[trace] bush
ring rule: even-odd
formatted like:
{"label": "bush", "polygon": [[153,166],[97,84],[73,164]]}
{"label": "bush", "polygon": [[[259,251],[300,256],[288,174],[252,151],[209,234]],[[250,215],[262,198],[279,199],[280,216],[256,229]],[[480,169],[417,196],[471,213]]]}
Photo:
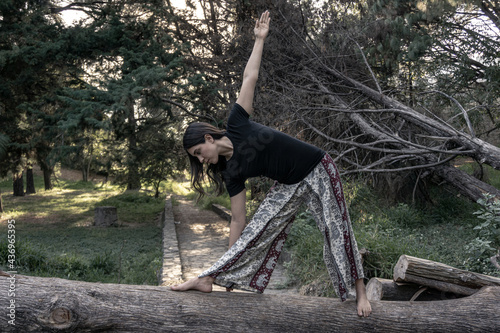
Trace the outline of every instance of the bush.
{"label": "bush", "polygon": [[491,274],[495,272],[493,265],[489,262],[489,258],[494,255],[500,248],[500,202],[496,200],[494,196],[486,193],[483,198],[478,200],[478,203],[483,207],[475,212],[473,213],[483,222],[473,227],[477,232],[477,237],[470,242],[466,247],[469,256],[466,260],[465,265],[468,269],[482,272],[486,274]]}

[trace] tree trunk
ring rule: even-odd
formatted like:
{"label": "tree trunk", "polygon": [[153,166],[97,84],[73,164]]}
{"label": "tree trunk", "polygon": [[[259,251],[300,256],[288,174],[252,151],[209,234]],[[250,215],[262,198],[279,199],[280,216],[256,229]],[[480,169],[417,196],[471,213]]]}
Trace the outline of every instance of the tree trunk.
{"label": "tree trunk", "polygon": [[[472,176],[461,170],[445,164],[441,164],[436,155],[430,150],[425,154],[418,153],[421,149],[404,142],[399,142],[386,133],[382,131],[371,123],[360,114],[356,112],[349,112],[348,116],[364,133],[380,141],[391,143],[390,146],[400,150],[400,154],[404,153],[413,158],[423,165],[428,165],[428,169],[433,171],[453,186],[463,195],[476,203],[478,199],[483,198],[483,193],[490,193],[500,199],[500,190]],[[417,112],[386,96],[381,97],[381,101],[385,103],[390,103],[390,107],[399,107],[409,113],[414,113],[414,119],[410,117],[409,122],[416,122],[417,125],[428,124],[427,130],[432,134],[446,136],[450,136],[449,140],[455,140],[451,137],[454,132],[450,132],[449,128],[439,123],[434,129],[431,125],[433,122]],[[500,159],[500,150],[487,143],[475,138],[470,138],[467,148],[477,151],[482,150],[490,150],[493,155],[498,154]],[[348,111],[349,107],[342,99],[332,94],[328,94],[328,98],[332,105],[339,105]],[[366,94],[374,99],[380,94],[361,84],[351,79],[344,78],[350,82],[356,82],[357,88],[361,87]],[[327,93],[329,92],[327,87],[319,83],[318,84],[322,92]],[[358,171],[362,170],[363,166],[359,166]],[[482,156],[481,152],[476,156]],[[371,169],[366,171],[377,171]],[[490,163],[493,167],[495,163]],[[425,119],[420,122],[421,118]]]}
{"label": "tree trunk", "polygon": [[44,162],[45,163],[40,163],[41,168],[43,172],[44,184],[45,190],[50,190],[53,188],[51,179],[53,172],[54,169],[49,164]]}
{"label": "tree trunk", "polygon": [[428,133],[435,135],[449,138],[450,142],[454,142],[459,145],[474,152],[467,155],[475,157],[474,158],[482,163],[487,164],[500,171],[500,148],[493,145],[478,138],[462,132],[460,132],[441,122],[433,120],[396,100],[373,89],[355,80],[344,75],[336,70],[326,67],[329,73],[340,79],[349,85],[359,90],[364,95],[380,105],[389,108],[399,109],[405,112],[399,115],[407,121],[416,125],[422,128]]}
{"label": "tree trunk", "polygon": [[[1,188],[0,190],[0,213],[2,213],[4,212],[2,198]],[[1,214],[0,215],[1,217]]]}
{"label": "tree trunk", "polygon": [[[6,292],[0,293],[0,302],[7,311],[0,320],[0,331],[33,332],[204,332],[362,332],[370,331],[391,332],[491,332],[500,331],[500,306],[500,287],[487,287],[472,296],[454,300],[429,302],[392,302],[372,301],[373,314],[367,318],[357,317],[356,302],[352,300],[342,303],[338,299],[285,295],[267,295],[248,293],[213,292],[208,294],[199,292],[174,292],[164,287],[137,285],[122,285],[79,282],[60,279],[20,276],[12,278],[4,272],[0,278],[0,288]],[[15,289],[15,296],[9,296],[8,290]]]}
{"label": "tree trunk", "polygon": [[88,177],[87,170],[84,164],[81,169],[82,173],[82,180],[83,182],[87,182],[88,181]]}
{"label": "tree trunk", "polygon": [[24,190],[23,171],[19,173],[14,173],[13,176],[13,195],[16,196],[23,196],[25,195]]}
{"label": "tree trunk", "polygon": [[97,226],[107,227],[114,226],[116,225],[118,220],[117,215],[117,209],[116,207],[108,206],[99,206],[101,207],[96,207],[94,210],[94,225]]}
{"label": "tree trunk", "polygon": [[137,147],[136,120],[134,114],[134,105],[132,100],[129,100],[127,104],[129,129],[128,138],[128,161],[127,190],[140,190],[141,186],[139,171],[139,164],[137,156],[138,147]]}
{"label": "tree trunk", "polygon": [[35,194],[36,192],[34,181],[33,170],[31,166],[29,166],[26,171],[26,194]]}
{"label": "tree trunk", "polygon": [[394,269],[394,281],[399,282],[411,282],[447,292],[451,292],[463,295],[469,295],[473,294],[483,286],[500,286],[500,278],[485,275],[462,270],[440,263],[424,259],[403,255],[399,259]]}
{"label": "tree trunk", "polygon": [[463,195],[475,202],[480,199],[484,198],[483,195],[487,193],[491,194],[500,199],[500,190],[468,174],[467,173],[452,166],[446,165],[441,165],[433,168],[434,173],[446,181]]}

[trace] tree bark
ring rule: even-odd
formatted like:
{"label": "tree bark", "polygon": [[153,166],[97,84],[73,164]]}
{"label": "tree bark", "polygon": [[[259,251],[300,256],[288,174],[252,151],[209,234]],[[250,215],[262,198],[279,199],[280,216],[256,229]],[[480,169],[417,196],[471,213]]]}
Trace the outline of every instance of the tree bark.
{"label": "tree bark", "polygon": [[33,170],[31,166],[29,166],[26,171],[26,194],[35,194],[36,192],[34,181]]}
{"label": "tree bark", "polygon": [[55,169],[48,164],[49,163],[44,162],[39,164],[41,168],[43,173],[44,183],[45,190],[51,190],[53,187],[51,179],[54,170]]}
{"label": "tree bark", "polygon": [[435,174],[443,179],[453,187],[461,194],[475,202],[485,197],[483,195],[488,193],[493,195],[498,198],[500,198],[500,190],[472,176],[461,170],[449,165],[440,165],[432,168]]}
{"label": "tree bark", "polygon": [[[1,188],[0,190],[0,213],[2,213],[4,212],[2,197]],[[1,217],[1,214],[0,215]]]}
{"label": "tree bark", "polygon": [[[337,299],[284,295],[265,295],[245,293],[212,292],[208,294],[199,292],[174,292],[164,287],[137,285],[125,285],[90,283],[51,278],[17,276],[13,279],[4,272],[0,278],[0,288],[5,291],[15,286],[15,297],[10,298],[7,292],[0,293],[0,301],[3,307],[15,315],[15,326],[10,326],[8,314],[0,317],[0,331],[29,332],[192,332],[240,332],[244,331],[259,332],[294,332],[298,331],[339,332],[373,331],[390,332],[455,332],[459,331],[476,332],[492,332],[500,330],[500,306],[500,287],[487,287],[472,296],[450,301],[420,302],[396,302],[372,301],[373,314],[367,318],[357,317],[355,300],[342,303]],[[8,309],[13,299],[15,306],[13,311]]]}
{"label": "tree bark", "polygon": [[21,173],[14,173],[13,176],[13,195],[16,196],[23,196],[25,195],[24,190],[23,176],[23,172],[19,172]]}
{"label": "tree bark", "polygon": [[399,259],[394,269],[394,281],[399,282],[411,282],[422,285],[431,287],[442,291],[446,291],[464,295],[469,295],[473,294],[483,286],[500,286],[500,278],[485,275],[468,271],[461,270],[444,264],[424,259],[403,255]]}

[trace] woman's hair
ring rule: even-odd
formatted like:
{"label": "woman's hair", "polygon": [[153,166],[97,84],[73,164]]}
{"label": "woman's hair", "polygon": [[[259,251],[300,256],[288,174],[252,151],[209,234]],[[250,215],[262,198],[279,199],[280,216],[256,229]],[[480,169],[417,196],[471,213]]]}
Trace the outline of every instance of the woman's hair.
{"label": "woman's hair", "polygon": [[[205,180],[205,174],[208,176],[209,180],[216,188],[216,195],[222,194],[224,190],[224,183],[222,175],[222,171],[226,169],[226,159],[220,157],[217,164],[209,164],[205,172],[203,164],[195,157],[188,153],[191,169],[191,182],[196,191],[199,193],[199,199],[206,194],[203,188],[202,182]],[[206,134],[211,135],[215,140],[220,139],[225,135],[225,131],[219,129],[207,123],[201,122],[190,124],[186,130],[183,137],[183,146],[186,151],[193,146],[204,143]]]}

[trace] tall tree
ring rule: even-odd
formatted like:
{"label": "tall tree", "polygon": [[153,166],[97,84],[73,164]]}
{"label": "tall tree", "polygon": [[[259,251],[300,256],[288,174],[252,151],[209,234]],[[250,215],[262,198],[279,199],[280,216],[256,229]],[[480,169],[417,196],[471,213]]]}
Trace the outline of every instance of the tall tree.
{"label": "tall tree", "polygon": [[[454,121],[459,121],[464,126],[477,125],[480,134],[498,126],[496,99],[500,94],[500,66],[498,60],[500,36],[498,28],[500,5],[497,1],[473,0],[449,1],[421,1],[378,0],[368,2],[367,16],[377,18],[366,25],[367,34],[366,55],[374,69],[399,80],[402,91],[409,102],[413,104],[415,93],[437,89],[445,94],[431,95],[432,99],[445,106],[455,103],[449,96],[453,96],[466,110],[470,110],[470,124],[466,123],[464,117],[456,117]],[[459,108],[452,108],[453,115],[460,113]]]}
{"label": "tall tree", "polygon": [[[92,52],[86,59],[87,72],[76,86],[67,88],[61,97],[68,112],[68,118],[60,124],[71,127],[78,123],[74,119],[80,119],[78,110],[93,110],[101,114],[102,120],[109,120],[111,125],[107,128],[113,130],[116,140],[124,140],[128,145],[120,160],[127,170],[126,179],[127,189],[140,189],[142,170],[145,166],[144,154],[148,154],[153,148],[152,135],[161,136],[164,128],[170,128],[175,120],[171,109],[177,105],[184,108],[197,99],[197,91],[205,85],[202,75],[198,74],[185,65],[183,56],[190,49],[188,44],[172,38],[170,28],[176,17],[165,2],[153,0],[132,2],[127,1],[93,4],[93,17],[89,24],[80,26],[86,31],[86,43],[93,44]],[[94,115],[88,119],[96,119]]]}
{"label": "tall tree", "polygon": [[33,135],[30,118],[24,106],[37,100],[40,95],[53,88],[52,76],[49,69],[55,60],[54,45],[52,37],[56,34],[57,27],[51,15],[47,13],[49,2],[17,1],[3,1],[0,5],[1,28],[0,33],[0,77],[2,81],[0,88],[0,121],[2,125],[1,132],[10,138],[7,155],[0,163],[0,170],[4,174],[8,171],[12,172],[14,180],[14,195],[23,195],[22,178],[22,170],[27,160],[26,156],[33,150],[30,142]]}

